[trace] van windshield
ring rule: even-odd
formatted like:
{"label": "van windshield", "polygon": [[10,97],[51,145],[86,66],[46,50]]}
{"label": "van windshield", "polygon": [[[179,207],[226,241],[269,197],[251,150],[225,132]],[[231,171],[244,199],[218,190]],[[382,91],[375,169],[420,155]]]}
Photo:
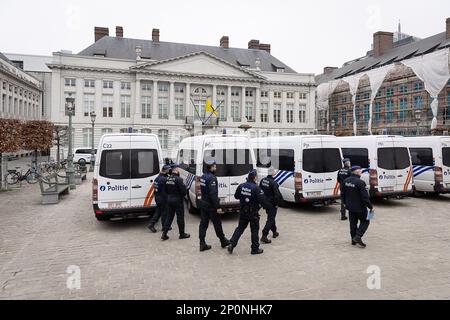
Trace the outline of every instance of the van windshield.
{"label": "van windshield", "polygon": [[444,165],[448,167],[450,167],[450,148],[448,147],[444,147],[443,149],[442,147],[443,164]]}
{"label": "van windshield", "polygon": [[341,156],[338,148],[318,148],[314,149],[307,149],[303,150],[303,170],[308,172],[315,173],[322,173],[333,172],[338,171],[341,167]]}
{"label": "van windshield", "polygon": [[378,148],[377,152],[378,158],[378,166],[383,169],[390,170],[400,170],[405,169],[410,166],[410,160],[407,147],[387,147],[385,148]]}
{"label": "van windshield", "polygon": [[216,170],[216,177],[235,176],[240,176],[248,174],[253,168],[253,165],[249,149],[216,149],[212,150],[205,150],[204,155],[203,172],[206,172],[206,161],[215,161],[217,169]]}

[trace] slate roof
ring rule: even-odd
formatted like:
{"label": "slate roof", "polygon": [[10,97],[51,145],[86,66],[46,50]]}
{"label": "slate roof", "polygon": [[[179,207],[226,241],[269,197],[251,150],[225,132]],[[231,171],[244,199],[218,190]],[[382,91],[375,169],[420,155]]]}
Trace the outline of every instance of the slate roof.
{"label": "slate roof", "polygon": [[318,84],[341,78],[386,65],[394,63],[417,56],[433,52],[433,51],[445,48],[450,47],[450,39],[446,39],[446,33],[444,32],[419,40],[404,44],[403,43],[395,44],[394,42],[394,47],[388,52],[378,57],[373,57],[373,51],[369,51],[366,56],[354,60],[345,64],[340,68],[327,75],[323,74],[316,76],[316,83]]}
{"label": "slate roof", "polygon": [[141,57],[159,61],[170,59],[202,51],[217,57],[239,67],[244,66],[251,68],[256,68],[255,63],[256,59],[260,58],[260,68],[262,71],[275,72],[277,68],[284,68],[286,73],[297,73],[294,70],[276,58],[266,51],[257,49],[228,48],[200,45],[169,42],[156,42],[149,40],[143,40],[127,38],[121,38],[105,36],[90,46],[78,53],[78,55],[89,56],[93,56],[97,54],[105,54],[105,56],[110,58],[136,60],[136,46],[141,46],[142,50]]}

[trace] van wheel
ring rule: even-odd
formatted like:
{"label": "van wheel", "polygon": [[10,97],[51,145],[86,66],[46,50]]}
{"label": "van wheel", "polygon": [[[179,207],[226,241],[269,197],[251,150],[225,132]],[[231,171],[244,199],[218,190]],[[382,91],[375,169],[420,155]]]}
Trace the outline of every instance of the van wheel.
{"label": "van wheel", "polygon": [[110,220],[110,216],[106,215],[96,215],[96,219],[99,221],[108,221]]}
{"label": "van wheel", "polygon": [[198,215],[200,211],[198,210],[200,209],[195,208],[192,203],[190,199],[188,197],[187,202],[187,204],[189,213],[193,214]]}

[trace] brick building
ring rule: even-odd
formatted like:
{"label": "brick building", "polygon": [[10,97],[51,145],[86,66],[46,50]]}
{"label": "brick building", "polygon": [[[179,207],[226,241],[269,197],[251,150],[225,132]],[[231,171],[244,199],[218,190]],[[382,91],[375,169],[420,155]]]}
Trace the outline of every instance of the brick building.
{"label": "brick building", "polygon": [[[373,48],[365,56],[346,63],[340,68],[328,67],[324,68],[324,73],[316,77],[317,84],[327,84],[335,80],[335,86],[328,97],[327,107],[317,109],[317,125],[319,132],[340,135],[354,135],[353,119],[356,119],[356,135],[363,135],[369,134],[369,119],[371,119],[371,134],[387,134],[416,135],[418,130],[420,135],[435,134],[447,134],[450,129],[450,80],[440,92],[438,96],[437,125],[435,130],[431,130],[431,122],[433,118],[433,113],[430,105],[433,99],[425,89],[424,82],[419,79],[411,68],[402,63],[407,59],[424,56],[440,50],[448,50],[450,43],[450,17],[446,21],[446,31],[421,40],[411,36],[400,36],[387,32],[378,32],[374,34]],[[372,91],[369,78],[365,73],[384,66],[391,66],[376,94],[371,106],[371,95]],[[337,80],[353,75],[360,76],[355,97],[355,106],[354,111],[351,91],[349,83]],[[420,114],[415,110],[421,110]]]}

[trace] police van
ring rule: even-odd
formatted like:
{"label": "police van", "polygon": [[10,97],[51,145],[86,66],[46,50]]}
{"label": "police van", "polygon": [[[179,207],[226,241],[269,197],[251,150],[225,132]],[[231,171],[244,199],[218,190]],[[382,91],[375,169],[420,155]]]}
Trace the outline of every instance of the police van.
{"label": "police van", "polygon": [[93,188],[93,208],[97,219],[104,221],[113,217],[148,214],[156,205],[154,199],[154,181],[158,174],[162,165],[161,149],[158,137],[153,134],[105,134],[100,139],[94,171]]}
{"label": "police van", "polygon": [[284,136],[262,137],[252,139],[251,141],[257,160],[258,174],[260,178],[266,176],[268,172],[268,168],[273,167],[278,171],[274,177],[277,182],[284,201],[289,202],[307,202],[327,204],[339,197],[339,186],[337,182],[337,171],[342,168],[342,156],[337,142],[336,137],[324,135],[300,135],[298,136]]}
{"label": "police van", "polygon": [[427,136],[425,137],[409,137],[405,138],[407,142],[411,156],[411,159],[413,167],[413,174],[414,190],[419,192],[430,193],[450,193],[450,136]]}
{"label": "police van", "polygon": [[248,137],[243,135],[233,135],[225,134],[221,135],[204,135],[185,138],[179,145],[177,156],[177,162],[180,166],[180,174],[188,190],[187,200],[190,213],[198,213],[198,200],[201,199],[200,178],[206,170],[206,161],[215,161],[217,166],[216,175],[218,182],[218,190],[220,202],[220,211],[225,212],[230,212],[237,211],[239,207],[239,201],[234,198],[234,194],[239,184],[244,183],[249,172],[256,167],[255,157]]}
{"label": "police van", "polygon": [[363,174],[362,179],[366,182],[371,197],[395,197],[407,195],[412,192],[412,179],[413,173],[410,155],[405,138],[401,136],[387,135],[358,136],[340,137],[337,138],[342,151],[343,157],[351,160],[352,165],[356,165],[361,166]]}

